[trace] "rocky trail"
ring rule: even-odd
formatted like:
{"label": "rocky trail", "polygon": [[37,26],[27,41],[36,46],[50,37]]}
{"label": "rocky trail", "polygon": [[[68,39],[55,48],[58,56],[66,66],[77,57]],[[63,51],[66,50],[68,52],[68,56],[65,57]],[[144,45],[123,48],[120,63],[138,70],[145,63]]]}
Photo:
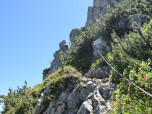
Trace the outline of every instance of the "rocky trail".
{"label": "rocky trail", "polygon": [[[69,84],[68,88],[59,95],[58,99],[55,99],[51,101],[47,109],[43,114],[107,114],[109,110],[113,109],[111,107],[110,101],[112,93],[112,91],[114,91],[116,87],[116,84],[112,83],[109,82],[107,73],[106,75],[105,72],[105,67],[107,71],[110,70],[106,65],[99,70],[99,66],[97,69],[90,69],[85,75],[80,77],[82,82],[78,83],[78,80],[72,80],[72,84]],[[35,106],[35,110],[36,110],[35,114],[40,114],[44,107],[42,104],[42,98],[49,94],[51,91],[50,87],[48,85],[43,92],[41,94],[40,99],[38,99],[36,104]],[[62,102],[62,105],[58,105],[59,102]],[[102,77],[102,79],[97,79],[100,77]],[[57,107],[53,107],[54,104]],[[99,73],[103,72],[102,73],[102,74]],[[87,78],[90,77],[92,78]]]}

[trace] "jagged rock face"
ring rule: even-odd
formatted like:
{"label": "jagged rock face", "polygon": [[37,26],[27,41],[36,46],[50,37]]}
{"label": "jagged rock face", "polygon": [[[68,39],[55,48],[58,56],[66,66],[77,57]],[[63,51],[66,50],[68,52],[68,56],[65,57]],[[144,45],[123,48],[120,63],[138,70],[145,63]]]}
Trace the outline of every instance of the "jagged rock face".
{"label": "jagged rock face", "polygon": [[[81,30],[80,30],[76,28],[77,29],[72,29],[72,30],[69,37],[71,43],[74,45],[76,44],[75,39],[75,35],[79,36],[77,35],[79,35]],[[84,30],[84,28],[81,29]]]}
{"label": "jagged rock face", "polygon": [[111,68],[108,66],[101,66],[103,67],[98,67],[92,68],[88,71],[89,72],[85,74],[85,77],[88,78],[98,78],[96,79],[108,78],[109,76],[109,75],[105,73],[110,73]]}
{"label": "jagged rock face", "polygon": [[65,40],[61,41],[63,42],[60,42],[59,46],[62,52],[63,51],[65,54],[68,49],[68,45],[67,45]]}
{"label": "jagged rock face", "polygon": [[[96,18],[97,16],[97,20],[99,18],[99,14],[101,14],[103,17],[106,13],[110,13],[107,11],[106,4],[106,3],[110,5],[112,8],[114,5],[114,4],[113,0],[94,0],[93,2],[93,4],[94,2],[93,7],[88,7],[87,21],[85,25],[85,27],[88,27],[89,25],[89,21],[96,22],[95,16]],[[135,14],[136,13],[131,14],[136,16],[133,18],[141,25],[144,23],[148,23],[150,20],[148,18],[144,18],[138,17],[139,13]],[[124,26],[125,21],[129,19],[130,18],[125,18],[127,19],[121,20],[123,22],[118,23],[118,26],[121,27],[126,28],[127,27],[128,28],[132,28],[132,25],[131,24],[133,19],[130,19],[129,22],[126,27],[125,27]],[[121,4],[126,0],[117,0],[115,1]],[[129,4],[126,4],[127,7]],[[136,5],[136,0],[135,3]]]}
{"label": "jagged rock face", "polygon": [[89,6],[88,8],[87,21],[85,24],[85,27],[88,27],[89,25],[89,21],[96,22],[96,18],[95,17],[99,18],[99,13],[101,12],[102,8],[100,7],[91,7]]}
{"label": "jagged rock face", "polygon": [[108,12],[106,8],[106,3],[108,3],[111,7],[114,3],[113,4],[113,0],[94,0],[93,3],[94,3],[92,8],[91,6],[89,7],[88,8],[87,21],[85,25],[85,27],[88,27],[89,25],[89,21],[96,22],[96,18],[99,18],[99,14],[103,15],[103,17],[105,13],[109,13]]}
{"label": "jagged rock face", "polygon": [[41,93],[40,98],[41,99],[38,99],[36,103],[34,108],[35,110],[35,114],[39,114],[39,111],[40,113],[43,109],[42,102],[42,98],[43,98],[49,94],[51,92],[50,85],[49,85],[47,86],[46,86],[45,90]]}
{"label": "jagged rock face", "polygon": [[[92,78],[94,79],[89,78],[81,77],[82,80],[80,84],[85,85],[87,86],[85,87],[76,85],[78,84],[76,80],[73,80],[73,84],[70,84],[67,89],[60,94],[58,98],[51,101],[48,107],[45,112],[42,113],[44,114],[63,114],[61,113],[68,114],[100,114],[105,113],[109,110],[111,109],[110,98],[112,94],[112,91],[114,91],[116,87],[116,85],[109,82],[108,83],[108,78],[100,79]],[[41,95],[40,99],[38,100],[35,106],[35,110],[36,110],[35,114],[40,114],[43,109],[43,106],[41,101],[43,97],[44,92]],[[58,106],[58,101],[64,103]],[[55,108],[52,106],[55,105],[58,107]],[[49,93],[51,92],[47,92],[46,95]],[[46,91],[47,87],[46,89],[44,91]],[[50,91],[52,90],[47,90]]]}
{"label": "jagged rock face", "polygon": [[[53,54],[54,58],[51,64],[50,71],[49,69],[48,73],[42,73],[43,75],[43,80],[48,77],[48,75],[52,74],[54,71],[55,70],[59,69],[61,65],[61,64],[58,58],[59,54],[59,50],[57,51]],[[68,45],[67,45],[65,40],[61,41],[63,42],[60,42],[59,46],[61,51],[63,51],[65,54],[68,49]]]}
{"label": "jagged rock face", "polygon": [[[57,99],[53,99],[49,104],[47,109],[42,113],[45,114],[98,114],[107,113],[109,109],[110,110],[112,109],[111,106],[110,100],[112,100],[111,96],[113,91],[116,89],[116,84],[112,83],[111,83],[108,81],[109,75],[106,74],[106,72],[110,73],[110,67],[106,65],[101,67],[97,66],[93,69],[90,69],[87,74],[91,74],[95,71],[99,72],[97,73],[99,74],[95,76],[97,77],[92,77],[90,78],[83,76],[80,77],[82,82],[78,83],[78,79],[72,80],[72,84],[69,84],[66,90],[61,92],[61,93]],[[43,98],[52,92],[51,91],[50,85],[47,85],[45,89],[41,94],[40,99],[38,99],[34,108],[35,108],[35,113],[33,114],[40,114],[43,109],[44,111],[44,107],[42,103],[42,98]],[[57,104],[60,102],[62,102],[61,106]],[[56,107],[53,107],[53,105],[56,105]]]}
{"label": "jagged rock face", "polygon": [[[95,23],[96,21],[96,17],[97,19],[99,18],[99,14],[103,15],[103,17],[106,13],[110,13],[107,11],[106,4],[107,2],[112,8],[114,5],[114,4],[113,0],[94,0],[94,2],[93,7],[88,7],[88,14],[87,21],[85,26],[88,27],[89,25],[89,21],[91,21]],[[132,23],[133,19],[137,21],[136,22],[140,24],[141,25],[143,25],[143,23],[148,23],[150,20],[147,18],[138,17],[139,13],[135,14],[134,10],[132,13],[132,15],[136,16],[132,19],[129,19],[129,17],[125,18],[127,19],[120,20],[119,24],[118,22],[118,27],[121,28],[125,29],[127,28],[131,29],[132,27]],[[97,50],[99,50],[99,51],[101,54],[105,52],[107,52],[111,50],[111,47],[107,45],[105,40],[103,39],[104,35],[103,37],[101,36],[98,38],[96,39],[101,39],[101,44],[100,42],[97,46],[96,44],[96,49],[98,49],[93,51],[93,56],[95,57],[99,56],[99,54]],[[123,0],[117,0],[115,1],[121,4],[125,1]],[[127,20],[129,21],[126,25],[125,27],[125,24]],[[94,44],[91,45],[94,47]],[[123,37],[125,38],[125,34]],[[130,4],[125,4],[128,5]],[[136,4],[136,1],[135,2]]]}

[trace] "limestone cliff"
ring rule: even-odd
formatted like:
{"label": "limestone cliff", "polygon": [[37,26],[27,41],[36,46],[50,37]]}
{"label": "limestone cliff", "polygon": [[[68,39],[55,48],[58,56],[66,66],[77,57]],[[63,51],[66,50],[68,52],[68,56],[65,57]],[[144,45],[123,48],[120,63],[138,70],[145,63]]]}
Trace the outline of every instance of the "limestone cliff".
{"label": "limestone cliff", "polygon": [[[115,80],[115,74],[111,72],[111,67],[104,63],[103,59],[97,58],[98,54],[97,50],[93,50],[93,47],[95,47],[102,53],[110,51],[116,50],[116,52],[122,53],[121,43],[116,42],[116,47],[112,50],[110,46],[108,46],[104,38],[106,36],[97,35],[97,36],[93,34],[94,36],[87,46],[86,50],[82,51],[79,58],[74,59],[74,62],[77,61],[73,66],[67,65],[62,68],[58,57],[60,49],[65,55],[69,49],[64,39],[59,45],[59,49],[53,54],[54,58],[51,64],[50,68],[44,69],[42,75],[43,73],[43,82],[37,85],[32,88],[27,89],[27,92],[25,91],[26,87],[19,90],[24,92],[15,93],[11,96],[12,91],[9,95],[10,97],[8,97],[7,101],[13,103],[8,105],[6,111],[8,111],[8,114],[14,114],[12,113],[21,114],[27,113],[30,114],[103,114],[108,113],[113,110],[111,102],[114,98],[111,97],[113,93],[111,92],[118,92],[117,96],[118,95],[122,95],[120,91],[115,91],[115,89],[119,89],[124,86],[116,85],[120,83],[112,80]],[[72,30],[69,36],[70,41],[76,48],[78,47],[75,41],[75,37],[80,35],[80,33],[86,31],[90,21],[97,22],[96,17],[99,18],[99,14],[104,15],[108,12],[106,7],[106,3],[110,4],[110,6],[114,6],[113,0],[93,0],[93,7],[88,7],[88,13],[86,25],[80,29],[80,30],[76,28]],[[118,26],[124,28],[131,28],[133,19],[125,18],[118,23]],[[83,59],[90,63],[91,61],[91,65],[85,69],[83,73],[78,69],[83,67],[82,66],[75,68],[76,64],[81,63],[80,59]],[[150,21],[146,18],[138,17],[138,13],[132,12],[135,17],[134,18],[141,26],[143,23],[147,23]],[[129,70],[131,69],[130,65],[126,64],[122,66],[129,67],[123,71],[123,75],[135,72],[135,76],[140,74],[141,71]],[[92,53],[91,58],[93,62],[86,58],[86,57],[90,55],[85,56],[80,56],[86,51],[85,55],[90,48],[89,53]],[[114,61],[119,60],[115,54],[109,57]],[[97,39],[101,41],[96,46],[92,41]],[[139,45],[141,43],[140,48],[144,42],[140,38],[138,42]],[[125,62],[128,62],[133,63],[134,59],[132,58]],[[124,25],[126,20],[130,20],[125,27]],[[117,0],[117,2],[123,3],[125,0]],[[86,42],[91,37],[83,37],[87,39],[83,42]],[[117,81],[122,81],[122,79],[117,76]],[[114,64],[123,65],[119,62],[114,62]],[[134,77],[134,75],[128,75],[130,79]],[[126,92],[130,92],[132,90],[126,88]],[[118,106],[118,110],[123,108],[121,103],[119,108]],[[81,50],[83,50],[86,44],[83,44]],[[89,30],[88,34],[92,34],[92,32],[94,31]],[[149,67],[141,63],[142,67],[144,66],[148,68]],[[150,27],[152,27],[149,23],[149,31],[151,31]],[[109,78],[110,73],[114,76]],[[144,72],[148,71],[150,69],[145,69]],[[151,73],[147,74],[150,78]],[[133,48],[130,46],[129,51]],[[74,58],[75,52],[74,55],[70,58]],[[80,50],[76,51],[80,53]],[[146,77],[142,79],[146,80]],[[68,56],[68,60],[71,61],[69,58]],[[111,82],[108,80],[112,79]],[[92,42],[92,47],[90,46]],[[142,46],[144,47],[146,43]],[[136,50],[132,52],[135,53]],[[146,31],[143,32],[146,34]],[[152,52],[150,49],[149,52]],[[121,66],[116,68],[123,67]],[[127,84],[130,85],[130,82]],[[133,103],[131,102],[129,105]],[[129,109],[127,106],[127,110]],[[123,104],[126,105],[126,103]]]}
{"label": "limestone cliff", "polygon": [[[58,58],[59,54],[59,50],[57,51],[53,54],[54,58],[53,62],[52,60],[51,67],[50,68],[44,71],[43,71],[42,75],[43,73],[43,80],[48,77],[48,75],[52,74],[54,71],[54,70],[58,70],[56,69],[60,68],[60,64],[61,64]],[[66,45],[66,41],[64,39],[62,42],[61,41],[59,45],[61,52],[62,50],[65,54],[68,49],[68,45]]]}
{"label": "limestone cliff", "polygon": [[[87,21],[85,24],[85,27],[88,27],[89,25],[89,21],[96,22],[96,17],[97,19],[99,18],[99,14],[101,14],[103,17],[106,13],[110,13],[107,11],[107,7],[106,4],[109,4],[112,8],[114,5],[114,4],[113,0],[93,0],[93,7],[89,6],[88,8]],[[140,17],[138,17],[139,13],[134,13],[133,11],[133,15],[135,15],[134,19],[141,25],[145,22],[148,23],[148,19],[146,17],[145,19]],[[128,18],[124,20],[118,24],[119,26],[120,28],[121,26],[124,27],[124,23]],[[131,19],[131,21],[130,19],[127,27],[129,28],[133,27],[131,25],[133,19]],[[116,0],[116,2],[121,4],[126,0]],[[136,0],[135,3],[136,5]],[[125,4],[128,5],[130,4]]]}
{"label": "limestone cliff", "polygon": [[[42,101],[43,98],[51,93],[51,89],[49,85],[45,87],[47,88],[42,92],[40,97],[37,101],[34,108],[35,108],[35,114],[39,114],[43,112],[43,114],[101,114],[108,113],[108,111],[112,109],[111,106],[110,102],[112,93],[116,88],[116,84],[112,83],[111,84],[108,80],[109,75],[106,75],[106,72],[110,73],[110,67],[108,66],[98,66],[98,68],[92,69],[89,70],[85,75],[80,77],[82,81],[78,84],[78,80],[71,80],[72,84],[68,85],[68,86],[65,91],[62,91],[62,92],[57,99],[53,99],[49,104],[46,110],[44,112],[44,107]],[[72,30],[69,36],[70,42],[74,45],[76,45],[75,39],[75,35],[79,35],[81,31],[84,32],[86,27],[90,26],[89,25],[89,21],[96,22],[96,19],[98,19],[100,14],[104,16],[104,14],[108,13],[106,6],[106,3],[110,4],[110,6],[114,6],[113,0],[94,0],[93,3],[93,7],[88,7],[87,21],[84,28],[83,26],[80,30],[76,28]],[[60,62],[58,58],[59,52],[59,50],[54,53],[54,57],[55,57],[52,63],[51,62],[51,67],[46,74],[46,71],[42,73],[45,80],[49,75],[53,73],[53,69],[59,69],[60,67]],[[111,49],[106,43],[103,38],[105,36],[101,36],[96,39],[101,39],[101,43],[97,47],[100,52],[107,52],[111,50]],[[148,23],[148,22],[147,18],[143,19],[145,18],[138,17],[138,13],[134,13],[132,14],[136,16],[134,18],[141,26],[144,22]],[[120,27],[127,28],[125,27],[131,28],[132,18],[127,25],[128,26],[124,26],[125,21],[129,19],[130,18],[127,18],[119,22],[118,25]],[[62,41],[59,45],[61,50],[65,53],[68,48],[65,41]],[[93,52],[93,56],[97,57],[99,55],[95,49]],[[122,4],[124,0],[118,0],[116,1]],[[58,104],[61,103],[60,105]]]}
{"label": "limestone cliff", "polygon": [[[95,23],[97,18],[99,18],[99,14],[103,15],[103,16],[107,13],[108,13],[106,6],[106,3],[110,5],[112,8],[114,5],[114,4],[113,0],[93,0],[93,7],[89,6],[88,9],[87,18],[87,22],[85,24],[85,28],[84,26],[83,28],[82,26],[80,30],[77,28],[71,30],[69,37],[71,44],[75,45],[76,44],[75,42],[75,38],[76,34],[78,37],[81,31],[84,32],[86,27],[90,26],[89,25],[90,20],[91,21]],[[44,79],[49,75],[54,72],[53,71],[53,70],[57,70],[60,66],[60,62],[58,58],[59,52],[59,50],[57,51],[53,54],[54,56],[54,60],[53,60],[49,69],[42,73],[43,75],[43,79]],[[101,53],[110,51],[111,49],[106,43],[106,41],[104,41],[103,36],[101,36],[98,38],[96,39],[101,39],[102,41],[102,42],[98,48]],[[132,24],[133,19],[125,18],[127,19],[121,20],[118,24],[118,26],[124,28],[132,28],[131,22]],[[143,23],[147,23],[150,21],[146,18],[138,17],[138,14],[140,13],[136,13],[133,12],[131,13],[135,16],[134,19],[135,20],[141,25],[143,25]],[[67,46],[65,41],[62,41],[59,45],[61,50],[65,53],[68,49],[68,44]],[[94,49],[93,54],[95,57],[99,55]],[[115,1],[121,4],[125,1],[123,0],[117,0]],[[123,26],[125,25],[124,23],[128,20],[130,21],[127,24],[127,26]],[[128,3],[127,5],[129,5]]]}

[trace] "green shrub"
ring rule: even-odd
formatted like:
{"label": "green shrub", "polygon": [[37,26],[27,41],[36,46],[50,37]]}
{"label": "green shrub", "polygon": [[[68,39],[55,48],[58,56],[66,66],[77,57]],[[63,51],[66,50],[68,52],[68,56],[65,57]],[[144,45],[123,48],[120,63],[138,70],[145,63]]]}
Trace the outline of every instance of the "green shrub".
{"label": "green shrub", "polygon": [[[151,96],[149,96],[138,89],[130,83],[127,82],[124,78],[120,78],[120,83],[117,88],[113,93],[113,97],[114,99],[112,103],[112,106],[114,110],[115,111],[111,112],[112,114],[115,113],[115,114],[122,113],[140,113],[151,114],[152,110],[152,101],[150,97]],[[138,86],[146,91],[146,92],[151,93],[152,89],[152,85],[150,83],[152,82],[152,72],[149,65],[143,61],[142,62],[139,67],[137,73],[134,67],[132,69],[128,68],[126,68],[124,72],[124,76],[126,76],[130,81],[134,83]],[[129,70],[131,72],[126,72]],[[149,86],[151,85],[151,87]],[[150,62],[150,59],[149,60]],[[152,61],[151,62],[152,64]]]}
{"label": "green shrub", "polygon": [[[95,59],[92,54],[93,50],[92,46],[92,42],[100,36],[103,36],[108,45],[112,47],[112,51],[106,54],[105,57],[107,57],[108,62],[113,66],[121,73],[125,76],[143,89],[150,93],[152,91],[150,85],[152,81],[151,73],[151,69],[152,47],[152,21],[149,22],[149,24],[145,24],[143,28],[135,23],[133,23],[133,29],[124,28],[118,28],[118,23],[128,17],[132,18],[132,14],[135,10],[135,14],[136,13],[140,12],[142,17],[152,16],[152,1],[148,0],[137,0],[137,5],[134,4],[135,0],[127,0],[121,5],[116,3],[113,8],[110,8],[108,4],[107,8],[109,13],[105,14],[104,16],[100,16],[96,23],[89,22],[90,26],[85,28],[86,30],[85,32],[81,32],[79,36],[76,36],[75,40],[77,45],[71,45],[67,55],[60,51],[59,59],[61,63],[61,68],[57,70],[52,74],[45,79],[42,84],[35,85],[33,88],[27,88],[26,84],[22,89],[18,87],[17,91],[14,91],[10,88],[7,96],[3,95],[0,95],[1,101],[0,99],[0,103],[4,103],[5,107],[1,114],[15,114],[34,113],[34,107],[37,100],[39,99],[40,95],[44,90],[47,85],[51,85],[51,94],[43,98],[43,104],[47,105],[41,113],[47,108],[49,102],[53,99],[57,99],[61,91],[67,88],[68,84],[73,83],[69,80],[73,79],[77,80],[81,82],[80,78],[73,76],[76,74],[83,75],[75,69],[81,68],[82,72],[91,67],[94,67],[101,64],[103,60],[98,58],[96,61],[92,61]],[[109,78],[110,81],[118,84],[118,88],[113,93],[113,105],[112,105],[115,110],[111,114],[126,113],[141,113],[150,114],[152,111],[152,102],[148,96],[133,86],[127,82],[116,73],[111,69],[111,74]],[[125,39],[119,39],[126,33],[128,34]],[[42,72],[47,73],[50,68],[46,68]],[[126,6],[126,1],[131,2],[130,6]],[[127,26],[129,20],[127,20],[124,26]],[[131,32],[134,28],[135,33]],[[70,65],[72,66],[65,66]],[[56,105],[53,106],[56,107]]]}
{"label": "green shrub", "polygon": [[[76,44],[77,45],[71,44],[70,48],[67,52],[67,54],[65,54],[61,51],[60,50],[59,59],[61,63],[61,66],[70,65],[71,65],[77,68],[78,70],[81,66],[81,70],[84,72],[90,68],[92,61],[93,58],[94,60],[93,53],[92,42],[100,36],[103,36],[104,40],[107,41],[107,45],[111,46],[110,45],[110,41],[112,41],[111,36],[112,30],[114,29],[119,36],[123,36],[125,33],[126,32],[132,31],[132,29],[124,28],[126,29],[120,28],[118,27],[118,23],[119,23],[121,19],[125,19],[127,17],[133,12],[134,8],[130,8],[128,5],[127,7],[125,2],[121,5],[116,3],[112,9],[109,5],[108,8],[109,13],[105,14],[105,16],[104,17],[100,15],[100,17],[97,21],[96,23],[90,22],[88,27],[84,28],[87,30],[84,32],[82,32],[78,35],[80,36],[75,36]],[[125,26],[127,25],[129,21],[127,21],[126,23],[125,21]]]}
{"label": "green shrub", "polygon": [[58,106],[55,104],[53,104],[52,107],[55,108]]}
{"label": "green shrub", "polygon": [[[111,35],[115,43],[116,44],[112,43],[112,49],[113,47],[112,53],[110,53],[108,60],[115,69],[132,82],[147,92],[151,94],[152,88],[152,87],[150,87],[152,80],[152,72],[151,67],[152,67],[150,58],[152,58],[152,18],[151,20],[148,24],[144,24],[143,28],[139,27],[141,26],[135,22],[133,22],[133,27],[136,32],[137,30],[137,33],[130,32],[130,34],[125,34],[126,38],[124,39],[120,39],[114,31]],[[109,79],[110,81],[118,84],[118,85],[117,89],[113,92],[113,99],[112,104],[113,102],[112,108],[113,106],[114,111],[110,112],[113,114],[124,113],[143,113],[150,114],[152,110],[152,102],[149,96],[138,89],[129,82],[128,82],[123,78],[118,75],[114,70],[111,70],[111,73]]]}
{"label": "green shrub", "polygon": [[[24,84],[23,89],[18,87],[18,88],[17,92],[10,89],[8,90],[10,91],[7,96],[3,95],[0,95],[0,98],[2,98],[2,100],[0,100],[0,103],[2,103],[4,102],[5,107],[3,110],[2,114],[14,114],[34,113],[34,107],[36,103],[37,100],[39,99],[40,95],[44,90],[47,85],[51,85],[51,94],[49,94],[42,99],[42,102],[45,107],[43,108],[45,109],[40,112],[42,113],[47,109],[49,104],[53,99],[57,99],[62,90],[65,90],[68,86],[68,82],[73,83],[69,80],[78,80],[79,76],[82,75],[81,73],[77,71],[74,67],[68,66],[67,66],[62,69],[63,68],[61,68],[56,71],[52,74],[50,75],[40,84],[35,85],[33,88],[27,88],[26,84],[25,86]],[[76,76],[75,75],[75,74],[80,74]],[[27,84],[26,80],[25,83]]]}
{"label": "green shrub", "polygon": [[83,84],[79,83],[78,86],[78,87],[85,88],[87,87],[87,84]]}
{"label": "green shrub", "polygon": [[62,105],[63,103],[62,102],[58,102],[58,105]]}
{"label": "green shrub", "polygon": [[46,73],[44,74],[48,73],[49,69],[50,71],[50,66],[49,68],[45,68],[43,71],[43,73]]}
{"label": "green shrub", "polygon": [[83,80],[81,78],[78,78],[78,83],[79,83]]}

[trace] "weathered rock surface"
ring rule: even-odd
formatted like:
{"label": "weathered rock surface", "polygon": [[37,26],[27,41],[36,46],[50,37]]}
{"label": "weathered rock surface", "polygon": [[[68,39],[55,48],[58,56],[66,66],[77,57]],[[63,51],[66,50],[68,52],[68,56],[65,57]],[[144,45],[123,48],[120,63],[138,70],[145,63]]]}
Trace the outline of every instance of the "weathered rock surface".
{"label": "weathered rock surface", "polygon": [[39,114],[39,112],[41,112],[43,110],[42,99],[43,98],[49,94],[50,92],[51,94],[51,90],[49,85],[47,86],[46,86],[45,90],[41,93],[40,98],[41,99],[38,99],[36,103],[34,108],[35,110],[35,114]]}
{"label": "weathered rock surface", "polygon": [[[44,114],[63,114],[61,113],[68,114],[99,114],[106,113],[113,108],[111,108],[110,100],[112,93],[116,88],[116,86],[113,82],[113,84],[108,81],[108,76],[107,78],[102,76],[103,77],[99,79],[95,78],[87,78],[84,76],[83,76],[79,78],[83,79],[82,80],[79,85],[77,80],[72,80],[72,84],[69,84],[68,88],[59,95],[58,99],[55,99],[51,101],[48,107],[43,113]],[[49,84],[41,95],[35,106],[35,110],[36,110],[35,114],[40,114],[43,109],[42,100],[43,97],[47,95],[51,92],[51,91]],[[105,70],[107,66],[103,66],[103,68],[100,68],[92,69],[88,72],[92,74],[93,70],[97,70],[99,72],[97,69],[99,69],[103,70],[103,75],[106,70]],[[60,102],[62,102],[61,106],[57,104]],[[53,107],[53,105],[56,105],[56,107]],[[82,85],[87,85],[85,86],[80,86]]]}
{"label": "weathered rock surface", "polygon": [[[54,58],[54,59],[51,64],[50,70],[46,73],[45,72],[41,73],[43,74],[43,80],[48,77],[48,75],[52,74],[54,71],[54,70],[58,70],[56,69],[60,68],[61,63],[60,62],[58,58],[59,54],[59,50],[57,51],[53,54]],[[67,45],[65,40],[61,41],[63,42],[60,42],[59,46],[61,51],[63,51],[65,54],[68,49],[68,45]]]}
{"label": "weathered rock surface", "polygon": [[73,31],[71,31],[69,36],[70,42],[74,45],[76,45],[75,39],[76,35],[79,36],[80,32],[84,32],[85,31],[85,27],[81,27],[80,30],[77,28],[71,30]]}
{"label": "weathered rock surface", "polygon": [[[89,6],[88,8],[87,21],[85,24],[85,27],[88,27],[89,25],[89,21],[91,21],[95,23],[96,21],[96,17],[97,19],[99,18],[99,14],[101,14],[103,17],[106,13],[110,13],[108,12],[106,7],[107,7],[106,3],[110,5],[111,8],[112,6],[113,8],[114,4],[113,0],[94,0],[93,3],[93,7]],[[129,17],[125,18],[127,19],[120,20],[120,22],[118,24],[119,27],[126,28],[126,27],[131,29],[132,27],[132,23],[133,19],[138,23],[141,25],[143,25],[143,23],[148,23],[150,20],[147,18],[138,17],[139,13],[135,13],[133,10],[132,15],[136,16],[132,19],[129,19]],[[126,0],[116,0],[116,2],[121,4]],[[129,23],[128,21],[127,26],[124,26],[126,21],[129,20]],[[127,7],[129,4],[126,4]],[[136,5],[136,0],[135,3]]]}
{"label": "weathered rock surface", "polygon": [[[110,102],[112,93],[116,88],[116,84],[112,83],[111,84],[108,80],[109,75],[105,73],[107,72],[110,73],[110,67],[108,66],[104,66],[100,67],[95,67],[94,69],[90,69],[86,75],[80,78],[83,79],[79,85],[77,80],[72,80],[73,84],[70,84],[66,90],[61,93],[57,99],[52,100],[47,108],[43,113],[44,114],[63,114],[61,113],[68,114],[102,114],[107,113],[109,109],[110,110],[112,109],[111,106]],[[91,21],[96,22],[96,18],[99,18],[99,14],[103,15],[104,17],[104,14],[108,13],[107,9],[106,8],[106,3],[110,4],[110,6],[114,6],[113,0],[94,0],[94,4],[93,7],[88,7],[88,10],[87,21],[84,28],[82,26],[81,30],[77,29],[73,29],[70,34],[70,42],[75,45],[75,35],[79,35],[81,31],[85,31],[85,27],[89,27],[89,21]],[[36,103],[34,108],[35,110],[35,114],[40,114],[44,108],[42,104],[42,98],[51,93],[51,90],[49,84],[41,94],[40,99],[38,99]],[[54,55],[54,59],[51,64],[51,67],[49,71],[43,75],[44,79],[48,77],[52,72],[53,74],[53,69],[57,69],[60,67],[60,63],[58,59],[59,51],[59,50],[52,55]],[[111,49],[106,43],[103,39],[101,35],[98,39],[101,39],[101,43],[96,47],[101,53],[110,51]],[[119,27],[126,28],[126,27],[130,28],[132,27],[131,22],[132,24],[133,19],[126,18],[126,19],[121,20],[118,24]],[[144,19],[140,17],[138,17],[138,13],[134,13],[132,14],[136,16],[134,18],[141,26],[144,22],[148,23],[150,21],[146,18]],[[62,41],[59,45],[61,50],[62,50],[65,54],[68,49],[68,46],[67,46],[65,41]],[[95,49],[93,52],[93,54],[95,57],[99,55]],[[129,19],[129,23],[125,27],[125,21]],[[122,4],[124,0],[118,0],[116,1]],[[60,102],[64,103],[60,105],[57,104]],[[82,85],[87,85],[85,86],[80,86]],[[56,107],[52,106],[56,105]]]}
{"label": "weathered rock surface", "polygon": [[[69,36],[70,42],[74,45],[76,45],[75,38],[76,34],[78,36],[79,35],[81,30],[80,31],[77,27],[76,29],[72,29],[72,30]],[[81,29],[84,30],[84,28]]]}
{"label": "weathered rock surface", "polygon": [[110,73],[110,69],[112,69],[108,66],[104,66],[100,67],[96,67],[89,70],[88,73],[85,74],[85,77],[88,78],[97,78],[98,79],[107,78],[110,76],[106,73]]}

